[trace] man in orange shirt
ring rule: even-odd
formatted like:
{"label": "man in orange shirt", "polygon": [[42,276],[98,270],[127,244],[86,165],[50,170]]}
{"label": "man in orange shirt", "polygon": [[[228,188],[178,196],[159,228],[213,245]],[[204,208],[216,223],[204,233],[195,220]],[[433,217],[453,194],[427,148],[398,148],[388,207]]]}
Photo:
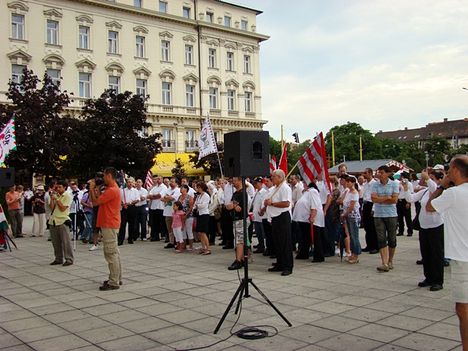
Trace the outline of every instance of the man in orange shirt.
{"label": "man in orange shirt", "polygon": [[103,285],[98,288],[102,291],[119,289],[119,285],[121,285],[121,265],[117,239],[120,226],[120,213],[121,201],[120,190],[116,182],[117,171],[114,168],[110,167],[104,170],[104,180],[106,187],[102,193],[96,186],[94,179],[89,181],[91,198],[94,206],[99,206],[97,218],[96,227],[100,227],[103,238],[103,246],[104,256],[108,264],[110,273],[109,280],[104,281]]}
{"label": "man in orange shirt", "polygon": [[22,232],[22,222],[21,205],[22,193],[16,191],[16,186],[12,185],[9,190],[5,195],[6,202],[8,207],[8,211],[11,225],[12,233],[15,238],[19,238],[23,237]]}

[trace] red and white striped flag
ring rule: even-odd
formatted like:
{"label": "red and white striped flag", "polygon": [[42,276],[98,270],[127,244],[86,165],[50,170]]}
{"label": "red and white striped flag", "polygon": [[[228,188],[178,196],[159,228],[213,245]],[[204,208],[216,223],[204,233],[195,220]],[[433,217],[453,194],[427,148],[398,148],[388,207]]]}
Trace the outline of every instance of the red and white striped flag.
{"label": "red and white striped flag", "polygon": [[148,170],[144,185],[145,188],[148,189],[152,188],[154,184],[153,181],[152,172],[149,170]]}
{"label": "red and white striped flag", "polygon": [[298,160],[298,167],[300,171],[302,178],[308,183],[312,182],[319,174],[322,175],[322,179],[326,182],[328,187],[331,193],[331,188],[329,175],[328,170],[328,164],[326,154],[326,150],[322,131],[320,134],[316,136],[310,146],[305,152]]}
{"label": "red and white striped flag", "polygon": [[278,168],[284,171],[285,175],[289,174],[288,173],[288,166],[287,153],[288,145],[286,142],[283,147],[283,148],[279,163]]}
{"label": "red and white striped flag", "polygon": [[271,156],[270,157],[269,167],[270,169],[270,175],[271,175],[273,171],[277,169],[277,164],[276,157],[277,156],[273,155]]}

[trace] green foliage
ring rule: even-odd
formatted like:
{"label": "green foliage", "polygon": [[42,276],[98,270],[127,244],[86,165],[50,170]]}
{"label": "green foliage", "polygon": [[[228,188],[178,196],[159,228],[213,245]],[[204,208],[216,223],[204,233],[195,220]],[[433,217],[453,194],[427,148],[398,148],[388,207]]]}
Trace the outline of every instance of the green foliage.
{"label": "green foliage", "polygon": [[174,177],[178,178],[176,179],[182,179],[180,178],[186,177],[185,169],[183,167],[183,163],[180,158],[177,158],[175,162],[175,166],[171,171]]}

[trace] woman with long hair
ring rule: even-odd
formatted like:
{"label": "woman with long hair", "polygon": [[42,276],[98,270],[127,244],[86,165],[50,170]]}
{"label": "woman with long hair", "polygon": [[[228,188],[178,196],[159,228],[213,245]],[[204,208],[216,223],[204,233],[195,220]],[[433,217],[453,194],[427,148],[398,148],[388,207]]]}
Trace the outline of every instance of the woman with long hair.
{"label": "woman with long hair", "polygon": [[194,203],[194,199],[189,194],[189,189],[188,185],[184,184],[180,188],[181,195],[178,200],[182,205],[183,210],[185,214],[185,224],[184,228],[183,233],[184,240],[188,240],[188,244],[187,251],[193,251],[193,243],[194,239],[193,232],[193,223],[194,217],[193,219],[192,211]]}
{"label": "woman with long hair", "polygon": [[209,230],[209,209],[210,197],[207,192],[208,189],[206,183],[202,181],[197,183],[196,190],[198,194],[195,201],[194,208],[198,213],[196,225],[196,232],[198,233],[202,246],[199,254],[206,255],[211,254],[209,240],[207,234]]}

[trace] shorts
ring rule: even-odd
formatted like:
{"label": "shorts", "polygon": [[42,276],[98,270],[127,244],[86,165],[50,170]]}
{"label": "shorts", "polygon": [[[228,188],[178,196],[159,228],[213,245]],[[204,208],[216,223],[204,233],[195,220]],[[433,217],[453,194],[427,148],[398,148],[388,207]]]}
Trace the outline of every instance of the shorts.
{"label": "shorts", "polygon": [[451,268],[452,280],[452,295],[454,302],[459,303],[468,303],[468,262],[454,260],[452,259],[450,263]]}
{"label": "shorts", "polygon": [[374,217],[374,221],[378,246],[378,250],[386,247],[395,248],[397,244],[396,237],[397,221],[397,217]]}
{"label": "shorts", "polygon": [[[237,220],[233,222],[234,243],[235,245],[244,243],[244,235],[243,224],[243,220]],[[247,228],[248,228],[250,224],[250,220],[248,218],[247,220]]]}
{"label": "shorts", "polygon": [[196,224],[196,232],[208,233],[209,229],[209,215],[207,214],[203,215],[199,215],[196,219],[197,219]]}

